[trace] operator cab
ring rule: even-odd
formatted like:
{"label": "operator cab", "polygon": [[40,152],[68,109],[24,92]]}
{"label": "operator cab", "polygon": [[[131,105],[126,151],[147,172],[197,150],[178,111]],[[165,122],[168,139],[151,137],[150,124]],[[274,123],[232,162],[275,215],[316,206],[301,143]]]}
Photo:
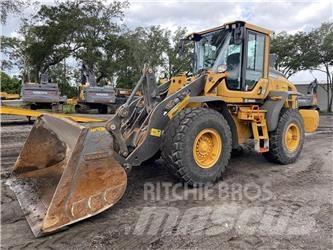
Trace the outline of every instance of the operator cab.
{"label": "operator cab", "polygon": [[190,34],[186,39],[194,42],[194,63],[193,72],[197,73],[203,70],[210,70],[214,72],[227,72],[228,76],[226,82],[227,88],[231,90],[246,91],[252,90],[258,81],[262,78],[268,78],[269,52],[269,36],[271,31],[261,28],[257,26],[240,21],[236,21],[216,28],[197,33]]}

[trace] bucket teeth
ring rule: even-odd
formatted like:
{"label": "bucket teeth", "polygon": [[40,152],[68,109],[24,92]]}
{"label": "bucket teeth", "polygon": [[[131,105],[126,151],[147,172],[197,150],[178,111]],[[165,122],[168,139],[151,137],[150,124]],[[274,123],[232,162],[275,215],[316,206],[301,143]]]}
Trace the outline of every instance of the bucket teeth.
{"label": "bucket teeth", "polygon": [[36,237],[55,231],[65,226],[101,212],[115,204],[123,196],[127,183],[127,176],[123,168],[113,157],[112,138],[104,128],[87,128],[65,119],[44,115],[37,120],[26,141],[13,170],[13,174],[8,184],[16,194],[23,211],[33,232]]}

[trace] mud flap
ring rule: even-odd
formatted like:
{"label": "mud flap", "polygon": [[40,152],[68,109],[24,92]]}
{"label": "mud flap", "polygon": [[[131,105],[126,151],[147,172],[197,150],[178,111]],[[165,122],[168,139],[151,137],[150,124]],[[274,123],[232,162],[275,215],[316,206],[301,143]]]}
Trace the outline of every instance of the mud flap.
{"label": "mud flap", "polygon": [[36,237],[55,231],[63,227],[99,213],[114,205],[123,195],[127,184],[127,175],[123,168],[113,157],[112,142],[112,137],[103,127],[93,128],[87,128],[65,119],[44,115],[36,121],[27,139],[14,167],[9,183],[11,189],[15,192],[22,209],[33,232]]}

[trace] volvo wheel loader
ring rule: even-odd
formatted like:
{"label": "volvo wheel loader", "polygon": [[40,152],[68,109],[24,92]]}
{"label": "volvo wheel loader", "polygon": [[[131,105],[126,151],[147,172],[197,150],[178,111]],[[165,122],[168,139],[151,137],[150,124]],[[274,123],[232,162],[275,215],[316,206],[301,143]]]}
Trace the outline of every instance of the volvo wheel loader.
{"label": "volvo wheel loader", "polygon": [[[166,83],[157,86],[153,71],[145,66],[141,77],[128,99],[106,123],[104,127],[85,127],[67,120],[45,115],[37,120],[24,146],[14,167],[10,185],[16,194],[33,232],[37,236],[53,232],[61,228],[99,213],[114,205],[124,194],[130,169],[160,154],[164,160],[166,168],[182,181],[195,187],[218,181],[225,171],[232,151],[250,139],[254,140],[254,150],[262,154],[268,161],[283,165],[295,162],[302,150],[305,132],[315,132],[319,119],[318,111],[307,107],[303,109],[298,104],[298,93],[294,85],[278,72],[269,68],[270,31],[266,29],[241,21],[221,25],[222,26],[187,36],[183,41],[195,44],[193,74],[176,76]],[[138,98],[134,95],[140,88],[142,95]]]}

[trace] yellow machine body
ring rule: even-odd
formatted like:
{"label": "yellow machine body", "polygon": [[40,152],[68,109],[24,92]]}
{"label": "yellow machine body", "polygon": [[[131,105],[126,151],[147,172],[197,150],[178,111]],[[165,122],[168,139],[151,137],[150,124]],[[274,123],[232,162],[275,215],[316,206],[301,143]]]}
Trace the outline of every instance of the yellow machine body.
{"label": "yellow machine body", "polygon": [[304,126],[305,132],[310,133],[312,133],[316,131],[319,125],[319,113],[317,110],[305,109],[300,109],[299,111],[302,117],[304,122]]}
{"label": "yellow machine body", "polygon": [[12,94],[5,92],[0,92],[0,96],[1,100],[16,100],[20,98],[19,94]]}
{"label": "yellow machine body", "polygon": [[[318,126],[319,116],[317,111],[311,109],[305,110],[298,106],[298,93],[294,85],[280,74],[272,71],[269,66],[270,31],[248,23],[238,21],[212,29],[190,35],[189,40],[200,42],[199,38],[206,34],[212,34],[222,29],[226,32],[226,38],[243,45],[247,40],[236,41],[241,34],[246,39],[256,41],[252,36],[260,35],[262,44],[262,63],[259,76],[246,82],[248,68],[241,64],[241,76],[233,77],[233,69],[227,69],[228,64],[222,65],[213,64],[207,68],[201,68],[190,78],[187,73],[172,77],[169,82],[157,86],[153,70],[144,68],[143,73],[128,99],[106,123],[104,128],[89,128],[81,126],[66,119],[45,115],[38,118],[26,142],[14,167],[11,185],[25,213],[30,226],[36,236],[55,231],[65,226],[94,215],[114,205],[123,196],[127,182],[127,172],[133,166],[137,166],[161,153],[166,163],[172,165],[170,169],[181,169],[175,175],[179,177],[186,171],[196,171],[180,178],[191,185],[211,183],[218,179],[228,163],[231,150],[253,138],[255,151],[266,155],[270,153],[272,134],[276,129],[279,118],[285,109],[297,117],[288,124],[283,135],[282,143],[294,160],[298,157],[304,135],[303,131],[314,132]],[[182,140],[187,132],[198,127],[203,130],[188,135],[187,139],[192,145],[181,146],[185,141],[175,143],[171,140]],[[280,164],[289,164],[291,161],[280,159]],[[186,154],[178,153],[185,148],[191,150]],[[192,124],[203,119],[200,124],[203,128]],[[247,62],[247,58],[243,57],[239,64]],[[141,96],[134,96],[141,89]],[[236,32],[236,28],[242,28],[241,32]],[[181,160],[173,159],[190,156]],[[176,127],[173,122],[180,122]],[[254,68],[252,74],[257,74]]]}
{"label": "yellow machine body", "polygon": [[[270,73],[269,59],[270,37],[271,31],[255,25],[247,23],[245,23],[245,28],[250,32],[256,32],[265,35],[265,44],[262,76],[251,90],[246,91],[234,90],[229,89],[226,83],[226,79],[228,78],[228,72],[216,72],[208,71],[207,74],[203,95],[209,97],[216,97],[220,101],[228,103],[234,110],[236,106],[237,113],[233,116],[237,129],[239,141],[240,144],[254,136],[253,132],[256,133],[248,119],[243,118],[242,111],[245,107],[248,111],[248,115],[250,116],[257,115],[252,112],[258,112],[259,109],[255,103],[261,100],[263,101],[267,99],[270,93],[275,91],[280,92],[286,92],[290,93],[283,106],[284,108],[299,109],[299,110],[304,122],[304,127],[306,132],[314,132],[317,128],[319,124],[319,114],[317,110],[306,109],[298,108],[297,99],[297,90],[294,84],[281,75],[276,75],[272,76]],[[194,78],[188,78],[184,73],[171,78],[171,80],[168,95],[174,93],[185,86]],[[202,105],[194,102],[187,101],[187,105],[183,108],[189,108]],[[229,24],[225,24],[225,25],[198,33],[202,35],[224,27]],[[271,98],[275,98],[276,101],[280,100],[281,96],[269,97]],[[181,110],[178,106],[178,112]],[[265,110],[261,110],[260,112],[265,112]],[[266,132],[266,136],[268,140],[268,135]]]}

